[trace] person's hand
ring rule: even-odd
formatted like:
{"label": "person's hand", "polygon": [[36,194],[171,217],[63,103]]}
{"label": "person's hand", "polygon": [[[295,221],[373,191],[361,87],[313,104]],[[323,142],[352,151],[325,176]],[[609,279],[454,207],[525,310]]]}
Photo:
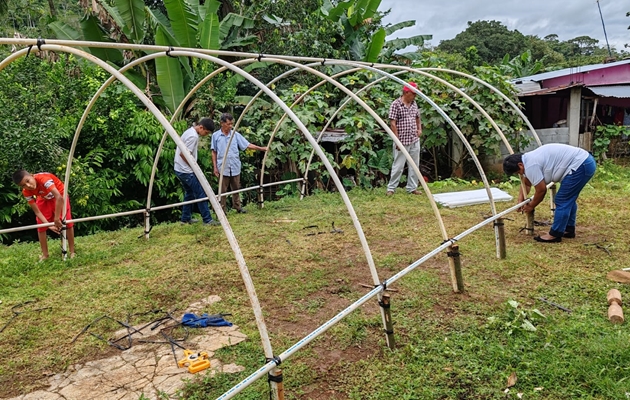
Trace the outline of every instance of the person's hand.
{"label": "person's hand", "polygon": [[529,203],[521,207],[521,211],[525,213],[530,213],[534,211],[535,207],[532,207]]}
{"label": "person's hand", "polygon": [[53,225],[49,227],[48,227],[51,231],[57,234],[59,234],[61,230],[61,229],[54,225]]}
{"label": "person's hand", "polygon": [[219,177],[219,172],[218,168],[215,167],[214,170],[214,175],[217,177]]}
{"label": "person's hand", "polygon": [[268,149],[268,147],[264,146],[266,147],[262,147],[261,146],[260,151],[265,151],[265,153]]}

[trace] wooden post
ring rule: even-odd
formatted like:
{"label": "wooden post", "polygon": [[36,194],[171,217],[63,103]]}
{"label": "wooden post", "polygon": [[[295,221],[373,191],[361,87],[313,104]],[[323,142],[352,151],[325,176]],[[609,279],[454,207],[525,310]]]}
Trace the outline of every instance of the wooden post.
{"label": "wooden post", "polygon": [[62,255],[62,259],[64,262],[67,258],[68,245],[67,234],[67,227],[64,219],[63,221],[62,219],[62,227],[60,233],[61,245]]}
{"label": "wooden post", "polygon": [[622,305],[621,294],[618,289],[612,289],[608,292],[607,297],[607,301],[609,305],[613,303],[615,303],[621,306]]}
{"label": "wooden post", "polygon": [[527,220],[525,230],[527,235],[533,236],[534,232],[534,221],[535,213],[533,210],[529,213],[526,213],[526,216]]}
{"label": "wooden post", "polygon": [[394,337],[393,324],[391,316],[391,308],[390,297],[388,293],[383,293],[382,298],[379,304],[383,309],[385,318],[385,329],[387,345],[393,351],[395,347],[395,341]]}
{"label": "wooden post", "polygon": [[268,377],[271,384],[272,396],[273,400],[284,400],[283,378],[282,374],[282,370],[278,368],[275,368],[269,372]]}
{"label": "wooden post", "polygon": [[556,207],[555,204],[555,199],[557,191],[557,187],[556,184],[555,184],[550,187],[550,208],[552,213],[552,217],[555,212]]}
{"label": "wooden post", "polygon": [[500,218],[495,221],[495,226],[497,230],[498,243],[498,247],[499,259],[506,259],[506,244],[504,224],[504,218]]}
{"label": "wooden post", "polygon": [[149,210],[145,210],[144,215],[145,222],[144,231],[144,236],[147,241],[149,238],[149,233],[151,229],[150,217],[150,213]]}
{"label": "wooden post", "polygon": [[459,246],[456,244],[452,244],[449,248],[447,255],[449,258],[449,265],[451,273],[451,279],[453,287],[453,291],[456,293],[462,293],[464,290],[463,276],[462,276],[460,255],[459,250]]}
{"label": "wooden post", "polygon": [[616,289],[611,289],[607,295],[607,301],[609,305],[608,314],[608,318],[610,322],[615,323],[623,323],[624,321],[623,311],[621,307],[622,303],[621,297],[621,293]]}
{"label": "wooden post", "polygon": [[258,208],[260,209],[264,208],[264,189],[262,186],[259,188],[258,201]]}
{"label": "wooden post", "polygon": [[608,312],[608,317],[609,321],[616,324],[618,323],[620,324],[624,322],[623,310],[622,310],[621,306],[616,303],[612,303],[609,307]]}

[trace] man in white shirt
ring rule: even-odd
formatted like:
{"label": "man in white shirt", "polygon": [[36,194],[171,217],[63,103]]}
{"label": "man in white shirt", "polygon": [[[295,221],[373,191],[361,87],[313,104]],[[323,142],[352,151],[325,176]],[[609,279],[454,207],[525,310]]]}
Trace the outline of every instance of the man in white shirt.
{"label": "man in white shirt", "polygon": [[582,149],[568,145],[555,143],[544,145],[530,152],[522,154],[515,154],[505,157],[503,164],[504,172],[509,175],[519,173],[526,191],[519,190],[519,203],[524,201],[532,186],[536,189],[532,201],[522,207],[521,211],[529,213],[543,200],[546,194],[548,184],[552,182],[560,183],[560,187],[554,199],[556,207],[554,214],[554,221],[548,234],[537,236],[533,239],[540,242],[561,242],[562,238],[575,238],[575,233],[577,206],[576,201],[582,189],[595,173],[596,163],[592,155]]}
{"label": "man in white shirt", "polygon": [[[179,147],[176,150],[174,162],[174,170],[184,189],[184,202],[207,197],[206,193],[194,173],[192,169],[184,157]],[[189,128],[182,134],[181,138],[189,152],[197,161],[199,138],[210,134],[214,129],[214,122],[208,118],[203,118],[199,123]],[[219,224],[212,219],[207,200],[197,203],[204,224],[209,225]],[[193,204],[187,204],[182,207],[181,223],[192,223],[196,222],[192,217]]]}

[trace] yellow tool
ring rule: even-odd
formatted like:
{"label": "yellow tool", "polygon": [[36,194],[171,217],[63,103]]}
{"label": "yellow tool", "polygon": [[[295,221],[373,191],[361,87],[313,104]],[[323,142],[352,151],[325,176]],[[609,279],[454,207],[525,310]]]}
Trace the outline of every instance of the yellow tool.
{"label": "yellow tool", "polygon": [[188,363],[188,371],[193,374],[206,369],[210,367],[210,359],[209,361],[208,353],[203,351],[198,353],[185,349],[184,350],[185,359],[177,361],[178,367],[185,367]]}

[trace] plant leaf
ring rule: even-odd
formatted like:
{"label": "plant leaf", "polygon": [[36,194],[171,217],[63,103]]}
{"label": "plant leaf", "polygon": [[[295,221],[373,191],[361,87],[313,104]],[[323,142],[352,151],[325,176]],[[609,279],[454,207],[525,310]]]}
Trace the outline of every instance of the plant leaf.
{"label": "plant leaf", "polygon": [[198,20],[197,16],[193,11],[189,3],[184,0],[164,0],[164,4],[167,10],[172,29],[175,37],[181,46],[192,48],[197,47],[196,35],[197,33]]}
{"label": "plant leaf", "polygon": [[[156,72],[158,84],[160,88],[163,99],[166,105],[171,112],[175,111],[185,96],[184,91],[184,86],[182,68],[179,60],[171,57],[160,57],[155,60],[156,66]],[[159,26],[155,35],[156,45],[169,45],[168,40],[161,26]]]}
{"label": "plant leaf", "polygon": [[118,10],[124,24],[127,29],[126,32],[127,37],[135,43],[141,43],[144,38],[146,30],[144,26],[146,16],[144,11],[145,7],[143,0],[115,0],[115,6]]}
{"label": "plant leaf", "polygon": [[517,376],[515,372],[512,372],[508,378],[507,385],[508,388],[513,387],[516,383],[518,379],[517,380]]}
{"label": "plant leaf", "polygon": [[385,38],[386,34],[384,29],[381,28],[375,32],[372,36],[371,41],[367,49],[365,61],[368,62],[377,62],[379,54],[380,54],[382,49],[385,42]]}

